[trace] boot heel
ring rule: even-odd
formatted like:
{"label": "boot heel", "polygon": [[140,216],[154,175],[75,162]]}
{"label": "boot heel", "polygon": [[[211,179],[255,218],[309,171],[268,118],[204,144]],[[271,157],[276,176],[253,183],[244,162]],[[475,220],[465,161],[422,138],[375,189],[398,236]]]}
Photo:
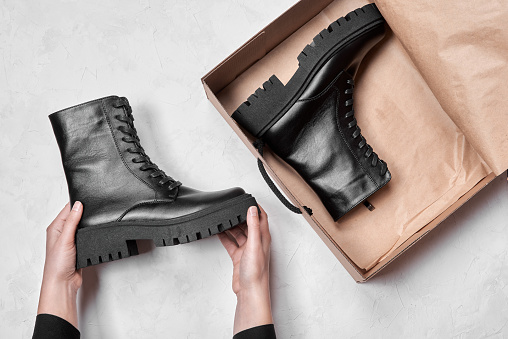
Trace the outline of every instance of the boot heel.
{"label": "boot heel", "polygon": [[278,117],[279,113],[284,107],[288,100],[288,92],[280,80],[274,74],[267,80],[262,87],[257,89],[254,94],[250,95],[247,100],[239,106],[231,117],[236,121],[250,133],[254,136],[259,137],[269,126],[273,125],[273,121]]}
{"label": "boot heel", "polygon": [[103,229],[79,229],[76,235],[76,247],[77,251],[76,256],[76,268],[78,269],[89,266],[133,256],[138,254],[137,244],[135,240],[126,240],[118,236],[118,233],[111,230]]}

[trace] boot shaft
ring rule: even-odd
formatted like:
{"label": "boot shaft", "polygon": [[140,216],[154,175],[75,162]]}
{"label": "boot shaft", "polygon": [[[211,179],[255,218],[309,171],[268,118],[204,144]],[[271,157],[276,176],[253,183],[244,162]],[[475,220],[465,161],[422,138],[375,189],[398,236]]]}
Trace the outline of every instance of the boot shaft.
{"label": "boot shaft", "polygon": [[356,120],[352,112],[352,108],[345,103],[352,103],[352,78],[346,72],[342,72],[328,87],[328,89],[312,100],[299,101],[280,119],[266,132],[263,138],[273,151],[283,159],[305,178],[307,182],[321,199],[323,203],[336,221],[360,202],[386,184],[390,179],[390,173],[381,167],[385,165],[379,159],[374,166],[372,156],[377,156],[373,152],[366,156],[367,148],[371,148],[366,143],[359,148],[360,141],[365,139],[356,130]]}
{"label": "boot shaft", "polygon": [[274,75],[233,113],[232,117],[253,136],[266,142],[276,154],[294,168],[318,195],[335,221],[387,183],[391,179],[385,162],[381,160],[361,135],[353,110],[353,79],[364,56],[385,36],[385,22],[374,4],[369,4],[350,13],[334,22],[315,37],[311,43],[305,47],[298,57],[299,68],[285,86]]}
{"label": "boot shaft", "polygon": [[[159,187],[154,179],[150,178],[149,171],[140,171],[141,165],[132,161],[136,157],[128,151],[134,145],[124,142],[126,135],[120,129],[127,124],[117,118],[126,118],[129,113],[123,104],[129,106],[125,99],[114,96],[110,96],[65,109],[49,116],[60,150],[64,169],[68,185],[71,204],[78,200],[84,204],[84,214],[80,226],[110,222],[114,220],[102,220],[106,214],[111,219],[111,214],[104,209],[123,211],[131,207],[135,201],[150,201],[158,198],[162,200],[171,200],[166,187]],[[121,217],[120,211],[116,217]]]}

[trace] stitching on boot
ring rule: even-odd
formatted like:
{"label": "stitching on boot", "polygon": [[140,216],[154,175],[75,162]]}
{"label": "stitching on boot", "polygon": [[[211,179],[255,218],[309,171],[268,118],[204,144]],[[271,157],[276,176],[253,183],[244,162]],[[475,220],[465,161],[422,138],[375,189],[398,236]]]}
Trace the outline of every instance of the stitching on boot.
{"label": "stitching on boot", "polygon": [[106,99],[114,98],[116,96],[110,96],[98,99],[97,99],[80,104],[63,109],[55,112],[49,115],[57,114],[61,112],[73,109],[79,108],[86,105],[92,104],[97,102],[101,102]]}
{"label": "stitching on boot", "polygon": [[146,205],[150,205],[160,203],[170,203],[175,201],[173,200],[156,200],[158,199],[151,201],[142,202],[130,207],[124,212],[122,214],[116,221],[122,221],[123,218],[131,211],[138,207]]}
{"label": "stitching on boot", "polygon": [[312,101],[318,99],[326,94],[335,84],[335,83],[338,79],[343,73],[345,71],[341,71],[332,81],[327,87],[318,94],[312,97],[304,99],[300,99],[296,102],[307,102]]}

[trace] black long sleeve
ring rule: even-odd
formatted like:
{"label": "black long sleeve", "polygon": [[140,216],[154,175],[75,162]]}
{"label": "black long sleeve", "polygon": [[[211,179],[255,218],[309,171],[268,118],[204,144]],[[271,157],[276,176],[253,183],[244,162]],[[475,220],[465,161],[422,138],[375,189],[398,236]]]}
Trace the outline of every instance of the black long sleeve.
{"label": "black long sleeve", "polygon": [[35,326],[33,335],[32,339],[80,339],[80,332],[71,324],[65,320],[57,316],[49,314],[39,314],[36,318]]}
{"label": "black long sleeve", "polygon": [[234,335],[233,339],[276,339],[275,329],[273,324],[269,324],[267,325],[263,325],[244,330]]}
{"label": "black long sleeve", "polygon": [[[57,316],[49,314],[40,314],[36,316],[36,321],[32,339],[80,339],[80,332],[75,327],[65,320]],[[276,339],[275,331],[273,324],[254,327],[243,331],[236,334],[232,339]]]}

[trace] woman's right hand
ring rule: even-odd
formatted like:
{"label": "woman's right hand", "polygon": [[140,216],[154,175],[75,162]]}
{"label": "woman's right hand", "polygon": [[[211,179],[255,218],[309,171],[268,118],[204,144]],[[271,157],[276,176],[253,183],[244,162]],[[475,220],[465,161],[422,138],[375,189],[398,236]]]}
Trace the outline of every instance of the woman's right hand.
{"label": "woman's right hand", "polygon": [[233,264],[233,277],[232,288],[237,297],[237,306],[234,325],[234,334],[252,327],[273,323],[271,311],[269,287],[269,266],[271,237],[269,232],[268,219],[267,215],[260,206],[258,214],[258,206],[251,206],[247,213],[247,226],[241,225],[219,234],[219,238],[232,260]]}

